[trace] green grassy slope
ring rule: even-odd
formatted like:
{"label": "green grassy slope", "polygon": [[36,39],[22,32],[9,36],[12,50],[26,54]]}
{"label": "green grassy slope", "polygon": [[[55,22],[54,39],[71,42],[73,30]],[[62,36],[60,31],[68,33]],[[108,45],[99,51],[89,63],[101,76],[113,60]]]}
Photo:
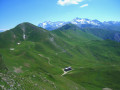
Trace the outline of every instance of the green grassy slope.
{"label": "green grassy slope", "polygon": [[77,44],[80,44],[91,41],[92,40],[103,40],[103,39],[96,36],[88,32],[88,33],[83,31],[78,27],[76,25],[70,24],[66,24],[68,25],[65,25],[62,27],[56,30],[50,31],[53,33],[58,37],[71,45],[72,43],[73,46]]}
{"label": "green grassy slope", "polygon": [[[66,41],[70,42],[73,46],[74,47],[72,51],[77,57],[76,59],[73,59],[72,65],[74,66],[74,70],[70,73],[66,75],[66,77],[83,86],[87,88],[85,89],[92,90],[100,90],[107,87],[115,90],[119,90],[120,86],[119,88],[120,81],[119,74],[120,73],[119,70],[120,59],[119,55],[120,51],[119,46],[120,48],[120,44],[116,42],[107,40],[105,41],[100,41],[103,39],[99,39],[99,38],[94,36],[95,35],[100,37],[101,38],[106,39],[112,39],[111,35],[115,34],[112,31],[107,34],[107,31],[103,30],[99,31],[94,30],[92,31],[92,28],[89,32],[89,30],[81,30],[78,28],[76,29],[72,27],[72,30],[70,27],[68,30],[63,28],[62,29],[51,31],[61,38]],[[78,59],[80,60],[77,62],[74,61]],[[108,38],[103,38],[106,37]],[[92,33],[90,32],[94,32]],[[94,35],[91,35],[92,34]]]}
{"label": "green grassy slope", "polygon": [[93,28],[85,28],[81,30],[85,31],[83,32],[90,33],[105,40],[107,39],[115,41],[120,42],[120,32],[118,31],[111,30],[107,29],[103,29]]}
{"label": "green grassy slope", "polygon": [[[119,76],[118,77],[119,73],[120,65],[119,67],[120,61],[119,62],[120,58],[119,54],[120,52],[119,46],[120,48],[120,43],[115,42],[107,40],[105,41],[89,33],[82,31],[77,27],[70,24],[59,29],[60,30],[55,30],[50,32],[38,27],[28,23],[24,23],[19,25],[13,29],[9,31],[4,32],[0,34],[0,53],[2,56],[5,64],[8,69],[9,70],[5,73],[0,73],[0,82],[1,88],[12,89],[39,90],[76,90],[101,90],[104,88],[110,88],[114,90],[118,90],[120,89],[119,85],[120,81]],[[63,73],[63,68],[68,67],[66,66],[70,66],[74,69],[66,74],[67,75],[61,76]],[[23,28],[25,31],[26,38],[24,41],[23,36]],[[10,33],[14,33],[16,37],[12,38],[13,34],[8,34]],[[14,50],[10,50],[10,48],[14,48]],[[8,45],[3,46],[5,45],[4,44],[8,43]],[[20,44],[19,45],[16,43],[20,42]],[[6,40],[6,37],[8,37],[8,40]],[[0,64],[1,66],[4,64]],[[13,42],[11,41],[14,40]]]}
{"label": "green grassy slope", "polygon": [[7,69],[3,60],[3,58],[1,54],[0,57],[0,72],[5,71],[3,70],[7,70]]}
{"label": "green grassy slope", "polygon": [[[120,70],[119,72],[120,66],[119,68],[120,62],[120,57],[119,55],[120,51],[119,46],[120,48],[120,44],[119,44],[115,42],[108,41],[104,41],[100,42],[96,41],[97,42],[93,42],[90,44],[83,47],[85,49],[87,47],[88,52],[91,52],[86,56],[90,56],[91,57],[87,58],[89,60],[84,62],[86,63],[81,65],[77,66],[76,67],[74,71],[70,73],[65,76],[66,77],[83,86],[86,87],[87,90],[101,90],[103,88],[110,88],[114,90],[119,90],[120,88],[120,80],[119,76]],[[92,54],[92,56],[89,55]],[[87,64],[87,65],[84,64],[88,63]]]}
{"label": "green grassy slope", "polygon": [[[5,40],[6,36],[9,39],[4,42],[1,41],[0,45],[2,46],[4,44],[8,43],[8,45],[0,48],[0,53],[3,55],[4,61],[8,69],[8,71],[5,75],[4,77],[4,74],[1,74],[1,85],[4,86],[4,90],[5,88],[7,89],[11,88],[16,89],[14,88],[20,89],[20,88],[28,90],[29,89],[71,89],[71,90],[76,87],[80,89],[82,88],[81,86],[75,83],[74,82],[63,77],[60,75],[63,73],[62,68],[66,65],[63,60],[63,62],[61,62],[61,58],[59,57],[57,57],[56,53],[63,52],[65,47],[68,45],[67,43],[54,36],[54,35],[47,31],[41,28],[39,28],[28,23],[24,23],[21,27],[21,24],[9,31],[7,31],[3,33],[1,33],[1,39]],[[25,27],[25,30],[26,38],[24,41],[23,37],[23,33],[22,28]],[[14,38],[10,37],[14,34],[12,34],[9,36],[5,34],[9,34],[9,32],[10,32],[14,33],[16,37]],[[14,48],[14,50],[10,50],[10,48]],[[12,78],[14,81],[13,83],[11,80]],[[16,43],[20,42],[20,44],[19,45]],[[7,79],[7,81],[3,79],[3,78]],[[14,40],[14,42],[11,41]],[[64,45],[64,46],[61,45],[65,44]],[[12,83],[12,87],[11,85]],[[72,87],[71,85],[72,83]]]}
{"label": "green grassy slope", "polygon": [[48,31],[34,25],[29,23],[22,23],[18,25],[14,28],[5,32],[1,33],[0,34],[0,42],[1,40],[0,45],[1,48],[13,46],[17,43],[23,41],[24,41],[24,37],[23,39],[24,35],[25,35],[25,40],[33,41],[35,42],[36,41],[42,41],[40,42],[45,41],[43,42],[48,41],[49,37],[53,37],[52,36]]}

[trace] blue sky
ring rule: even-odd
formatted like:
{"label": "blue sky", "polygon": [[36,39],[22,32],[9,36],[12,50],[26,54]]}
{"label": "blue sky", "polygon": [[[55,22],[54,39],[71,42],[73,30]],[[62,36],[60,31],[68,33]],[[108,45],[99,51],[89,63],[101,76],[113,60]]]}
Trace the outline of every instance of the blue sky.
{"label": "blue sky", "polygon": [[0,0],[0,30],[4,30],[9,29],[14,27],[18,24],[24,22],[29,22],[34,24],[37,25],[41,22],[48,21],[69,21],[77,17],[81,18],[96,19],[100,20],[101,21],[120,21],[120,0]]}

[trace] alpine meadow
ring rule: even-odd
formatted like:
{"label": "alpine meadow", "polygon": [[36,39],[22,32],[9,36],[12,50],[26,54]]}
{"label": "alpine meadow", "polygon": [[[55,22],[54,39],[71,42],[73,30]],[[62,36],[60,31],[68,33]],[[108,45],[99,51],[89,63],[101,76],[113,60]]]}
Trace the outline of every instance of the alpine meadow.
{"label": "alpine meadow", "polygon": [[119,0],[51,0],[53,1],[47,0],[5,0],[0,0],[0,9],[1,13],[0,18],[0,90],[120,90],[120,28],[120,15],[119,8],[120,10]]}

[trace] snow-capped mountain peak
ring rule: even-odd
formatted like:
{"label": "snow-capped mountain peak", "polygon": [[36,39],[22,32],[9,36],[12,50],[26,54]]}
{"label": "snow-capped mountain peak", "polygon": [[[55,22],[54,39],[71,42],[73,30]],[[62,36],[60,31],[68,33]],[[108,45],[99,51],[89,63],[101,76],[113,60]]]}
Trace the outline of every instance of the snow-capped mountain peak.
{"label": "snow-capped mountain peak", "polygon": [[92,20],[84,18],[76,18],[72,20],[71,23],[74,24],[78,24],[76,25],[81,24],[87,24],[96,25],[100,25],[102,23],[100,21],[96,20]]}
{"label": "snow-capped mountain peak", "polygon": [[48,30],[53,30],[58,28],[66,24],[67,24],[67,22],[61,21],[53,22],[49,21],[45,21],[47,22],[40,23],[38,26]]}
{"label": "snow-capped mountain peak", "polygon": [[67,22],[61,21],[54,22],[48,21],[44,22],[39,24],[38,26],[48,30],[53,30],[63,26],[64,25],[70,23],[74,24],[80,27],[83,25],[88,25],[86,24],[91,25],[93,26],[96,27],[107,25],[117,25],[115,24],[120,25],[120,22],[114,21],[109,21],[105,22],[107,21],[103,22],[99,22],[101,21],[94,19],[96,20],[92,20],[85,18],[77,18],[79,17],[76,18],[72,20]]}

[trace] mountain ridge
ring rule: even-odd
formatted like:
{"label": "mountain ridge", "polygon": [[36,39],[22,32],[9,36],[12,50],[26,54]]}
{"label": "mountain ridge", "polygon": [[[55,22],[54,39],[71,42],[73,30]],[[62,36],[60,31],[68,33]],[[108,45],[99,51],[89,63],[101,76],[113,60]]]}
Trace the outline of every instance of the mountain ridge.
{"label": "mountain ridge", "polygon": [[[37,40],[42,41],[48,40],[49,37],[47,36],[51,36],[49,32],[46,30],[42,28],[36,26],[27,22],[28,23],[24,22],[26,23],[22,23],[18,25],[12,29],[8,30],[4,32],[0,33],[0,37],[1,43],[0,41],[1,47],[3,46],[4,48],[5,45],[9,46],[10,44],[14,44],[19,42],[27,40],[34,41],[39,41]],[[6,40],[3,39],[6,38]]]}
{"label": "mountain ridge", "polygon": [[91,28],[90,26],[92,25],[86,25],[86,23],[84,27],[82,27],[82,28],[77,25],[73,24],[69,23],[71,24],[67,24],[55,30],[65,31],[63,30],[67,31],[68,30],[75,30],[73,31],[77,30],[82,31],[81,34],[83,32],[88,33],[92,35],[96,35],[95,36],[100,38],[104,40],[108,39],[111,40],[115,41],[120,42],[120,31],[117,31],[105,29],[101,29],[94,27]]}

